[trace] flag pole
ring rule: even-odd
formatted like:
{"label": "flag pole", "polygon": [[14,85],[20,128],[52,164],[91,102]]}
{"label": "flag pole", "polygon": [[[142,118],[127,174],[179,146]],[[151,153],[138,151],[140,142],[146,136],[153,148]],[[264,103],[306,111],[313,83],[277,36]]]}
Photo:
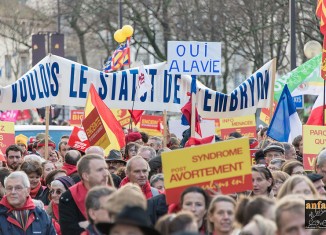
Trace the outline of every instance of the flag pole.
{"label": "flag pole", "polygon": [[49,138],[48,140],[49,136],[49,124],[50,110],[50,106],[46,106],[45,115],[46,126],[45,131],[45,160],[47,160],[49,155],[49,150],[48,146]]}
{"label": "flag pole", "polygon": [[274,109],[273,111],[274,97],[274,88],[275,84],[276,70],[276,59],[275,57],[272,61],[272,67],[271,84],[271,91],[270,104],[269,108],[270,110],[270,114],[269,125],[271,122],[271,120],[273,116],[273,113]]}
{"label": "flag pole", "polygon": [[326,104],[325,100],[326,88],[326,81],[324,78],[324,90],[323,105],[323,126],[325,126],[325,102]]}
{"label": "flag pole", "polygon": [[191,131],[191,137],[195,137],[195,133],[196,111],[196,90],[192,90],[197,88],[195,87],[193,87],[193,83],[196,84],[196,76],[194,75],[192,75],[191,90],[191,125],[190,123]]}
{"label": "flag pole", "polygon": [[163,137],[163,146],[166,147],[167,147],[167,136],[168,132],[167,125],[167,113],[166,109],[164,109],[163,114],[163,134],[164,132]]}

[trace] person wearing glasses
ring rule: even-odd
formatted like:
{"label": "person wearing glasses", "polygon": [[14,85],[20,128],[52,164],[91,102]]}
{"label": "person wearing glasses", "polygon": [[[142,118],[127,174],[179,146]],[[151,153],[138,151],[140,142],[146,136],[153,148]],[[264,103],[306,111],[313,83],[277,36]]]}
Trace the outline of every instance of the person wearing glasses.
{"label": "person wearing glasses", "polygon": [[289,175],[291,176],[294,175],[306,175],[306,173],[305,171],[302,163],[296,160],[291,160],[289,161],[288,161],[282,166],[281,170],[285,172]]}
{"label": "person wearing glasses", "polygon": [[63,176],[58,178],[51,182],[50,190],[49,195],[51,200],[46,210],[47,214],[52,218],[52,222],[58,235],[62,235],[59,223],[59,200],[61,195],[70,187],[75,184],[73,180],[68,176]]}
{"label": "person wearing glasses", "polygon": [[19,234],[24,234],[28,235],[33,234],[41,234],[56,235],[56,232],[49,217],[45,211],[35,206],[32,199],[29,195],[30,187],[30,183],[28,177],[25,172],[21,171],[14,171],[4,180],[6,194],[4,198],[0,201],[0,234],[12,235]]}
{"label": "person wearing glasses", "polygon": [[281,170],[282,165],[286,162],[286,160],[281,158],[275,158],[271,160],[269,165],[268,166],[269,170],[272,171],[277,171]]}

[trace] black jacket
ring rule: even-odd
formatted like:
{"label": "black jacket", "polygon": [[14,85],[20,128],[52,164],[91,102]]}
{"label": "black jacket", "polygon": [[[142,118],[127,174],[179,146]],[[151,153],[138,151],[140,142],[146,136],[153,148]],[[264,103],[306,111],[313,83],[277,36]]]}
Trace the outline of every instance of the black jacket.
{"label": "black jacket", "polygon": [[[87,220],[86,219],[80,211],[75,202],[71,194],[70,190],[68,190],[62,194],[59,201],[59,222],[62,234],[63,235],[79,235],[85,230],[79,226],[79,222],[83,221]],[[86,195],[81,195],[81,197],[86,197]]]}
{"label": "black jacket", "polygon": [[160,194],[147,200],[147,206],[148,204],[147,212],[150,218],[153,225],[155,225],[155,224],[160,217],[164,215],[168,212],[168,206],[166,202],[166,198],[165,194]]}

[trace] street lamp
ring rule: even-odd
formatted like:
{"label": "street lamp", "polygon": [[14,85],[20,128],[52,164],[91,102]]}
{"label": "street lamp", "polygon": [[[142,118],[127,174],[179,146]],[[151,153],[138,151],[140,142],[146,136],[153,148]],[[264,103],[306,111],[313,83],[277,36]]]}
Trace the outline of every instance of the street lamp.
{"label": "street lamp", "polygon": [[322,48],[321,44],[317,41],[313,40],[309,41],[304,45],[304,53],[307,58],[310,59],[314,57],[322,52]]}

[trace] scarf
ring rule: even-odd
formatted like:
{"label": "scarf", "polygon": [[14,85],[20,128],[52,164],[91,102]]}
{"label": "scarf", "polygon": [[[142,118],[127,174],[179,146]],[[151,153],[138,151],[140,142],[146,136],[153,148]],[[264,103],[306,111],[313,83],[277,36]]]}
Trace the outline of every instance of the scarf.
{"label": "scarf", "polygon": [[37,195],[42,185],[41,186],[41,182],[39,182],[37,186],[33,189],[30,190],[30,194],[31,198],[33,198],[34,199]]}
{"label": "scarf", "polygon": [[61,169],[66,171],[68,176],[69,176],[74,173],[77,172],[77,166],[69,164],[64,162],[62,167]]}
{"label": "scarf", "polygon": [[86,220],[87,218],[85,203],[85,198],[87,194],[88,191],[82,182],[78,182],[78,183],[70,187],[69,189],[76,204],[78,208],[85,218]]}
{"label": "scarf", "polygon": [[[142,186],[141,189],[147,200],[148,199],[149,199],[153,197],[151,190],[150,182],[147,180],[145,185]],[[130,182],[129,178],[127,176],[121,181],[120,186],[121,187]]]}
{"label": "scarf", "polygon": [[58,204],[57,204],[52,201],[51,206],[52,204],[52,210],[54,217],[56,221],[59,221],[59,208]]}
{"label": "scarf", "polygon": [[35,206],[33,202],[31,197],[29,196],[26,201],[24,205],[22,206],[24,207],[19,208],[15,208],[10,205],[8,201],[6,196],[4,196],[0,202],[0,205],[2,205],[6,207],[8,209],[8,213],[14,210],[19,211],[26,210],[30,210],[35,209]]}

